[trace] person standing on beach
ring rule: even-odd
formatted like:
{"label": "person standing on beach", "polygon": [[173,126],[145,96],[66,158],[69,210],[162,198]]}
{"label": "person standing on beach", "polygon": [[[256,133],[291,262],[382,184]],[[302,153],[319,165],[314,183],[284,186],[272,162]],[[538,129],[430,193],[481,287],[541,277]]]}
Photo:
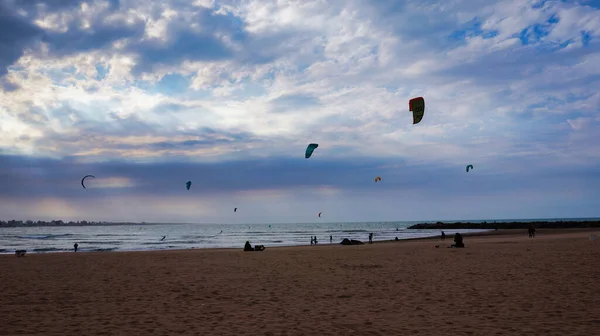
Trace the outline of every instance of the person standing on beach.
{"label": "person standing on beach", "polygon": [[316,245],[318,243],[317,238],[318,237],[314,236],[314,244]]}
{"label": "person standing on beach", "polygon": [[369,244],[372,244],[373,234],[374,233],[369,233]]}
{"label": "person standing on beach", "polygon": [[441,236],[441,240],[444,241],[446,237],[445,233],[446,232],[442,231]]}
{"label": "person standing on beach", "polygon": [[332,240],[332,235],[330,235],[330,243],[332,243],[333,239]]}
{"label": "person standing on beach", "polygon": [[77,252],[78,247],[78,243],[75,243],[74,246],[74,252]]}
{"label": "person standing on beach", "polygon": [[528,232],[529,238],[534,238],[535,236],[535,229],[533,225],[530,225],[528,229]]}

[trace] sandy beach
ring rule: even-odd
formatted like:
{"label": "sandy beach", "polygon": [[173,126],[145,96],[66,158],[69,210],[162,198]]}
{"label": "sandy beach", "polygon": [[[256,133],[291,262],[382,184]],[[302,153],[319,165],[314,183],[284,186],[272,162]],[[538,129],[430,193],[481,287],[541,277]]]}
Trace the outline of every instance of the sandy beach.
{"label": "sandy beach", "polygon": [[270,248],[263,252],[245,252],[238,250],[191,250],[179,251],[29,254],[24,259],[9,255],[0,256],[0,335],[7,335],[401,335],[600,335],[600,240],[592,242],[589,238],[590,233],[600,233],[599,229],[538,230],[536,238],[530,239],[523,230],[502,230],[477,236],[465,236],[466,249],[445,248],[453,240],[425,239],[356,246],[322,244],[318,246]]}

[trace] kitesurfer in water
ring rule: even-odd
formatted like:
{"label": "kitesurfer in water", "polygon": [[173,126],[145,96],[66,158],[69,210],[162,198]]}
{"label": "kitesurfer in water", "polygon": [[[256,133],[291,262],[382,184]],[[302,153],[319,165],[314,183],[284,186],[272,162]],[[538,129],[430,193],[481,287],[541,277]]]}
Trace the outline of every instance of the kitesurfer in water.
{"label": "kitesurfer in water", "polygon": [[163,241],[166,237],[167,236],[163,236],[160,241]]}

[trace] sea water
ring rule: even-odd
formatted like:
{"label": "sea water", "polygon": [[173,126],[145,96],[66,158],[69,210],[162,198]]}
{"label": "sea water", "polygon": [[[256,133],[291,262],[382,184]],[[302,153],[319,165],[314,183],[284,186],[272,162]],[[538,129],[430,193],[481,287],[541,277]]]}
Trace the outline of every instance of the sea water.
{"label": "sea water", "polygon": [[[374,233],[374,241],[380,241],[434,236],[440,235],[440,230],[427,230],[407,229],[411,225],[424,222],[399,221],[395,222],[315,223],[257,224],[158,224],[73,226],[5,227],[0,228],[0,253],[14,253],[15,250],[24,249],[29,253],[58,252],[73,251],[73,245],[77,242],[79,251],[131,251],[203,248],[243,248],[246,241],[267,247],[284,246],[310,245],[310,236],[316,236],[320,245],[330,243],[330,234],[333,238],[333,243],[338,244],[345,238],[368,242],[369,233]],[[455,232],[469,232],[488,231],[488,230],[445,230],[446,234],[450,239]],[[509,221],[533,221],[531,220],[497,220],[498,222]]]}

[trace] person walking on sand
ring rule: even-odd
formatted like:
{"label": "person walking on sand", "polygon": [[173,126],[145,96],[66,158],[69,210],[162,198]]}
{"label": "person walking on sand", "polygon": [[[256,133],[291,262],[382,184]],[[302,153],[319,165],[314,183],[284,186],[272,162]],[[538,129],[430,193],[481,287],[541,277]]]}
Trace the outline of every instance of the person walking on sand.
{"label": "person walking on sand", "polygon": [[330,235],[330,243],[332,243],[333,242],[332,235]]}
{"label": "person walking on sand", "polygon": [[369,233],[369,244],[372,244],[373,234],[374,233]]}
{"label": "person walking on sand", "polygon": [[74,252],[77,252],[78,247],[78,243],[75,243],[74,246]]}
{"label": "person walking on sand", "polygon": [[318,243],[317,238],[318,237],[314,236],[314,241],[315,245]]}
{"label": "person walking on sand", "polygon": [[533,238],[535,235],[535,230],[533,226],[534,225],[530,225],[528,229],[528,234],[529,238]]}
{"label": "person walking on sand", "polygon": [[314,240],[312,235],[310,238],[310,245],[314,245]]}
{"label": "person walking on sand", "polygon": [[441,236],[441,240],[444,241],[446,237],[445,233],[446,232],[442,231]]}

